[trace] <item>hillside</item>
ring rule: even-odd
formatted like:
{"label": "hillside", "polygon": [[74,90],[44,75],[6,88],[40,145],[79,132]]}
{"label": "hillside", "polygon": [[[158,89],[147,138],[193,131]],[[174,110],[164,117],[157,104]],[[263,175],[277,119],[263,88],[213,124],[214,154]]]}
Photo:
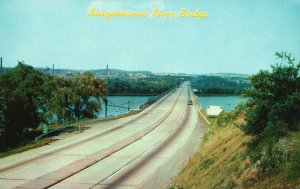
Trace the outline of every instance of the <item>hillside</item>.
{"label": "hillside", "polygon": [[[209,127],[209,131],[205,136],[201,145],[197,153],[188,162],[186,166],[175,180],[172,188],[183,189],[188,188],[199,189],[222,188],[251,188],[255,189],[274,188],[300,188],[300,178],[293,180],[288,180],[287,178],[289,173],[285,171],[266,176],[260,173],[259,163],[251,162],[247,151],[246,144],[251,138],[243,133],[237,126],[244,123],[245,114],[239,113],[236,119],[233,112],[229,112],[216,119],[211,119],[213,124]],[[290,134],[285,139],[295,145],[300,136],[300,132],[295,132]]]}
{"label": "hillside", "polygon": [[240,94],[246,89],[251,87],[251,83],[249,79],[246,77],[235,76],[233,77],[225,76],[227,77],[221,76],[204,76],[204,75],[198,77],[193,80],[192,81],[192,85],[193,89],[197,89],[199,95],[204,94]]}

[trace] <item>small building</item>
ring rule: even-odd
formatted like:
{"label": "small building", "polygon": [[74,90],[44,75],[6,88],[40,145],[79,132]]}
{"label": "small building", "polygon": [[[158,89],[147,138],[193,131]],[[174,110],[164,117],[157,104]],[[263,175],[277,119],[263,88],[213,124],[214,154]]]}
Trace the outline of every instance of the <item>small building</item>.
{"label": "small building", "polygon": [[224,109],[220,106],[210,105],[208,106],[207,107],[206,112],[208,117],[215,117],[219,115],[223,110]]}

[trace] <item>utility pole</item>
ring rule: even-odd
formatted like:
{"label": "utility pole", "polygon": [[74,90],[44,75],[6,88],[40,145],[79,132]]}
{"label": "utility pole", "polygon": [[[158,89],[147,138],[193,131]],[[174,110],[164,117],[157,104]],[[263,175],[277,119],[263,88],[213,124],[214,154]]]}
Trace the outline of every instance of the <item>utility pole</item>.
{"label": "utility pole", "polygon": [[52,70],[52,74],[54,77],[54,65],[53,63]]}
{"label": "utility pole", "polygon": [[2,63],[2,56],[0,59],[1,64],[0,62],[0,74],[1,76],[3,72]]}
{"label": "utility pole", "polygon": [[108,105],[108,86],[109,82],[108,77],[108,64],[107,66],[107,70],[105,71],[107,71],[106,75],[107,73],[106,78],[106,94],[105,109],[105,117],[107,117]]}

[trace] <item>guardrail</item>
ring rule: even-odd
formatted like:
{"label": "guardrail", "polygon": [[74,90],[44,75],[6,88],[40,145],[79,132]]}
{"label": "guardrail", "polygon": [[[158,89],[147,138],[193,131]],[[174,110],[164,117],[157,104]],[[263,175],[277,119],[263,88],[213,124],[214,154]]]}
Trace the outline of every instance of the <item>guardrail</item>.
{"label": "guardrail", "polygon": [[35,142],[36,141],[42,138],[50,135],[55,133],[56,132],[61,132],[66,129],[74,128],[77,124],[79,126],[82,124],[86,124],[95,122],[99,121],[103,121],[121,118],[126,116],[132,114],[132,112],[137,112],[142,110],[154,103],[166,95],[169,95],[175,92],[176,88],[173,88],[159,95],[152,97],[151,97],[144,103],[140,105],[139,104],[139,109],[135,110],[128,111],[127,113],[119,114],[118,115],[99,118],[87,120],[82,120],[72,124],[65,125],[55,129],[52,129],[48,132],[40,135],[35,138]]}
{"label": "guardrail", "polygon": [[36,141],[44,137],[55,133],[55,132],[59,132],[66,129],[70,128],[74,128],[74,125],[67,125],[69,126],[64,126],[54,129],[53,129],[48,132],[38,136],[39,137],[35,137],[35,141]]}
{"label": "guardrail", "polygon": [[201,104],[200,104],[198,99],[194,92],[193,91],[194,101],[195,103],[198,108],[198,115],[199,115],[210,125],[211,124],[203,113],[201,112],[202,108]]}
{"label": "guardrail", "polygon": [[173,88],[159,95],[148,98],[148,100],[144,103],[140,105],[139,106],[139,110],[143,110],[144,109],[150,105],[154,103],[160,99],[164,96],[168,94],[170,95],[171,94],[176,91],[176,88]]}

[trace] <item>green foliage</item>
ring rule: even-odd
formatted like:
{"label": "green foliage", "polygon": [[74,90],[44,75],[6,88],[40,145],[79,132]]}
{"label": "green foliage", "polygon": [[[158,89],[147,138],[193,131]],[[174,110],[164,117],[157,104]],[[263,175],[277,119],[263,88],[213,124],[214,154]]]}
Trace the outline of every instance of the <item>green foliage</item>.
{"label": "green foliage", "polygon": [[0,96],[0,149],[4,148],[5,143],[4,142],[5,138],[4,137],[5,130],[4,121],[5,123],[4,116],[4,112],[6,108],[4,102],[4,97]]}
{"label": "green foliage", "polygon": [[24,143],[23,143],[19,146],[15,148],[10,149],[6,150],[8,151],[0,152],[0,158],[1,158],[15,154],[19,153],[35,148],[48,144],[51,140],[47,138],[42,139],[37,141],[24,141]]}
{"label": "green foliage", "polygon": [[231,189],[236,188],[237,185],[236,184],[232,179],[229,179],[229,181],[227,181],[226,186],[222,189]]}
{"label": "green foliage", "polygon": [[3,74],[0,79],[1,86],[0,93],[4,100],[5,110],[3,111],[5,132],[5,140],[10,142],[8,144],[14,144],[18,143],[18,140],[22,137],[24,132],[28,132],[29,128],[35,128],[39,125],[40,119],[39,115],[37,111],[38,108],[36,102],[39,96],[40,91],[43,84],[43,79],[42,74],[34,70],[33,68],[20,62],[16,68]]}
{"label": "green foliage", "polygon": [[118,80],[111,80],[109,84],[109,93],[110,95],[117,94],[128,95],[136,94],[134,95],[142,94],[155,95],[160,94],[174,87],[175,85],[172,81],[164,80],[158,80],[160,81],[152,80],[132,80],[128,81]]}
{"label": "green foliage", "polygon": [[259,158],[262,162],[262,168],[265,174],[269,174],[278,171],[283,159],[283,148],[279,148],[278,140],[287,134],[290,130],[299,131],[300,127],[300,79],[299,75],[300,63],[296,64],[294,63],[295,59],[292,58],[290,54],[281,52],[275,54],[282,62],[271,66],[272,70],[270,71],[261,71],[257,74],[251,77],[253,88],[246,91],[245,96],[249,98],[247,103],[246,118],[247,124],[243,125],[242,128],[246,134],[254,136],[254,138],[249,145],[249,149],[252,153],[252,159],[256,161]]}
{"label": "green foliage", "polygon": [[241,112],[246,110],[246,106],[245,106],[244,102],[240,102],[240,103],[236,105],[235,109],[227,112],[221,112],[221,114],[217,117],[216,124],[216,125],[220,127],[224,127],[229,124],[231,123],[235,123],[235,121],[237,117]]}
{"label": "green foliage", "polygon": [[233,122],[236,118],[237,117],[237,113],[233,110],[233,111],[226,112],[222,112],[217,118],[217,122],[216,120],[217,126],[225,127],[224,126],[228,125],[228,124]]}
{"label": "green foliage", "polygon": [[33,67],[28,66],[21,62],[17,67],[6,72],[0,77],[0,145],[1,149],[20,144],[29,137],[29,130],[34,129],[42,123],[58,123],[77,119],[95,117],[100,110],[100,98],[105,98],[105,87],[103,81],[88,73],[68,78],[62,78],[56,77],[36,71]]}
{"label": "green foliage", "polygon": [[225,78],[217,76],[199,76],[197,79],[192,82],[192,87],[198,90],[198,94],[239,94],[246,89],[251,87],[251,85],[248,79],[246,78],[233,78],[235,79],[229,78]]}
{"label": "green foliage", "polygon": [[196,172],[200,171],[207,168],[215,162],[215,159],[208,159],[204,160],[201,164],[199,164],[196,170]]}
{"label": "green foliage", "polygon": [[79,119],[82,118],[92,118],[96,116],[96,113],[98,113],[100,109],[100,98],[98,97],[104,97],[105,92],[105,88],[104,84],[101,79],[96,79],[93,75],[89,73],[86,73],[82,75],[69,78],[68,82],[69,81],[72,87],[75,94],[75,98],[73,98],[74,105],[74,109],[75,117]]}
{"label": "green foliage", "polygon": [[265,174],[269,175],[274,173],[278,173],[280,170],[280,168],[284,161],[284,156],[285,158],[286,154],[283,147],[285,146],[281,145],[278,145],[281,143],[277,143],[274,138],[270,139],[267,139],[263,149],[261,152],[261,160],[262,162],[261,167]]}
{"label": "green foliage", "polygon": [[246,133],[260,137],[263,137],[269,133],[269,131],[266,133],[264,132],[266,128],[270,128],[277,129],[272,134],[280,135],[286,128],[293,130],[299,130],[299,122],[300,106],[300,83],[299,72],[300,64],[296,65],[292,62],[295,60],[285,53],[277,53],[278,57],[285,60],[288,59],[288,65],[278,64],[272,67],[272,72],[266,71],[261,71],[251,78],[253,88],[247,91],[245,95],[250,98],[248,104],[250,107],[247,113],[247,119],[248,123],[246,127],[244,128]]}
{"label": "green foliage", "polygon": [[100,110],[100,98],[105,99],[105,87],[103,81],[99,79],[95,78],[95,76],[89,73],[83,73],[85,74],[70,77],[65,79],[61,78],[48,76],[45,83],[44,87],[44,91],[43,95],[41,99],[41,111],[44,118],[44,122],[52,123],[69,121],[74,119],[91,118],[95,117]]}
{"label": "green foliage", "polygon": [[285,169],[285,175],[287,179],[288,180],[292,180],[300,177],[300,143],[299,138],[296,142],[295,140],[291,153],[290,154],[289,162],[287,164],[287,169]]}

